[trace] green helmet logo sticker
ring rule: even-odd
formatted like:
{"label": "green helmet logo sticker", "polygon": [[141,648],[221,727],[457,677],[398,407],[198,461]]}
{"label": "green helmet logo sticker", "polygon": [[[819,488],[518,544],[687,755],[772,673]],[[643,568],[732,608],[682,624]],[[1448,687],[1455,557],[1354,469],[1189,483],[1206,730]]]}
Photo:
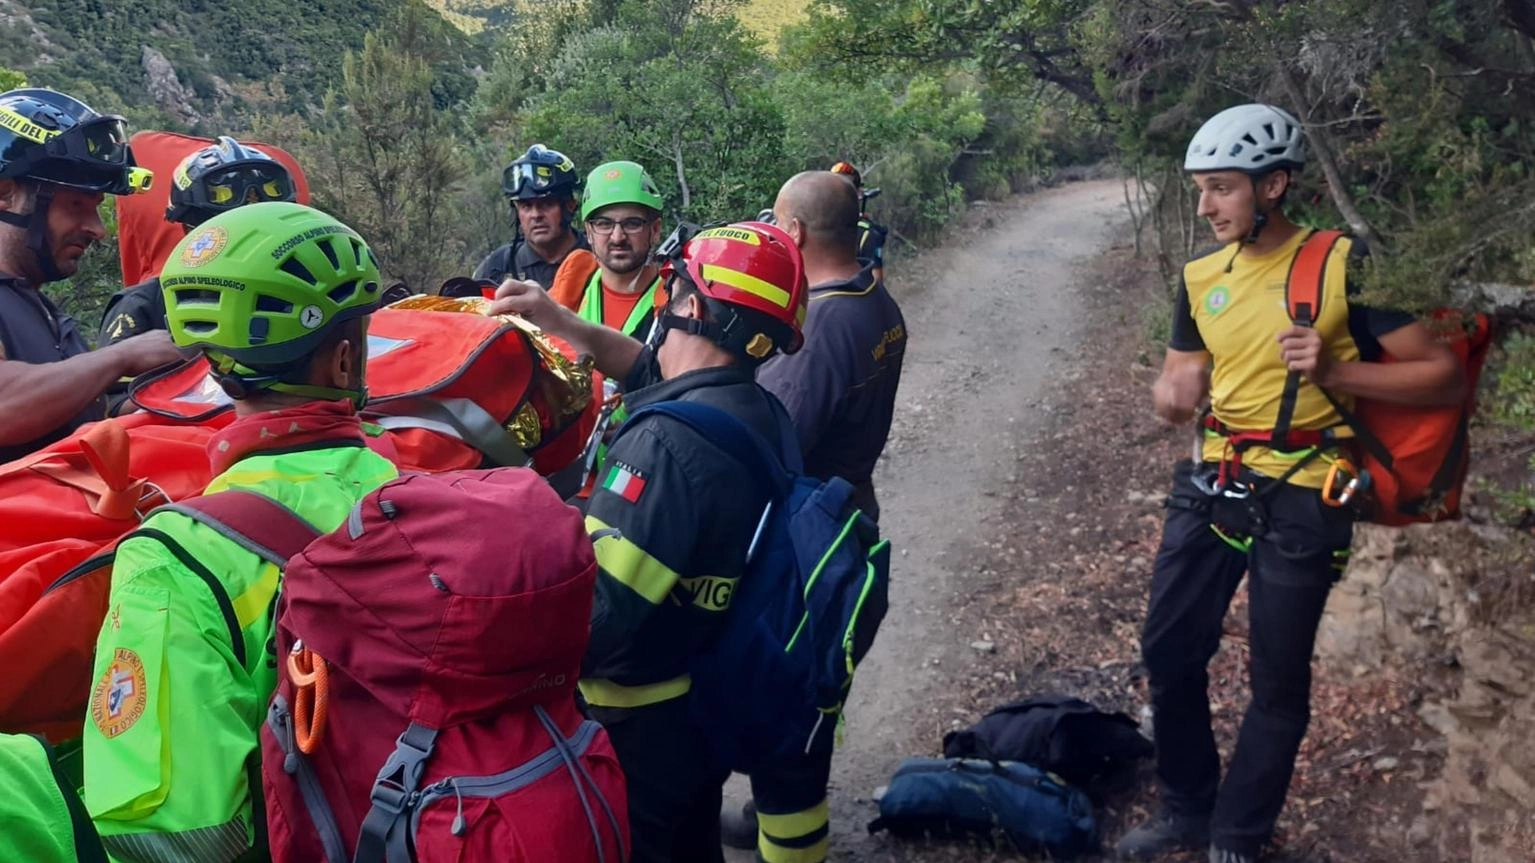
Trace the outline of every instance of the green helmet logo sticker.
{"label": "green helmet logo sticker", "polygon": [[614,168],[607,171],[604,176],[607,180],[618,180],[622,175],[621,169]]}
{"label": "green helmet logo sticker", "polygon": [[324,314],[320,307],[314,305],[310,305],[303,308],[300,313],[299,320],[302,326],[312,330],[318,328],[324,321]]}
{"label": "green helmet logo sticker", "polygon": [[1228,305],[1230,298],[1229,289],[1224,286],[1216,286],[1206,296],[1204,304],[1208,313],[1212,315],[1218,314]]}
{"label": "green helmet logo sticker", "polygon": [[215,226],[200,230],[189,239],[180,256],[181,263],[185,266],[191,268],[199,267],[209,262],[218,256],[228,243],[228,233],[221,227]]}

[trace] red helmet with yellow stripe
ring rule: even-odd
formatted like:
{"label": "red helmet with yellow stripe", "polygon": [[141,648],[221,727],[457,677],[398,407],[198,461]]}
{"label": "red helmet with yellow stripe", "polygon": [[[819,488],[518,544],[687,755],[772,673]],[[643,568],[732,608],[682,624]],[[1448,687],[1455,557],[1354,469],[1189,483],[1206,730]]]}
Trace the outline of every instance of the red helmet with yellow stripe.
{"label": "red helmet with yellow stripe", "polygon": [[829,170],[833,173],[844,175],[849,177],[855,186],[861,188],[862,184],[862,179],[861,174],[852,163],[845,161],[839,161],[832,166]]}
{"label": "red helmet with yellow stripe", "polygon": [[681,229],[673,238],[684,242],[663,244],[662,281],[669,284],[674,277],[687,280],[703,295],[712,313],[728,319],[711,323],[671,324],[712,337],[721,344],[760,361],[776,350],[792,354],[801,348],[809,292],[801,252],[787,233],[773,225],[752,221],[705,229],[686,237]]}

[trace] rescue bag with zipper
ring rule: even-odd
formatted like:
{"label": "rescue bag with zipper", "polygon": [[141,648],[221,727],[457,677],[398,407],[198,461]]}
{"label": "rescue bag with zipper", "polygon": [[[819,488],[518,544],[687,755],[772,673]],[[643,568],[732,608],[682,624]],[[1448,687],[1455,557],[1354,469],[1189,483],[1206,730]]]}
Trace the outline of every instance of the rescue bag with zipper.
{"label": "rescue bag with zipper", "polygon": [[725,411],[695,401],[670,401],[643,406],[618,430],[620,435],[644,416],[664,416],[686,424],[741,463],[750,479],[765,485],[771,499],[764,510],[719,640],[693,663],[690,709],[718,766],[749,773],[788,755],[830,750],[856,667],[870,647],[888,607],[889,542],[880,538],[875,522],[851,504],[852,486],[840,477],[824,482],[804,475],[799,445],[787,417],[781,415],[782,439],[774,446]]}
{"label": "rescue bag with zipper", "polygon": [[[542,335],[518,320],[485,315],[487,300],[412,296],[370,317],[367,365],[368,398],[362,415],[390,432],[402,470],[440,471],[530,464],[552,478],[577,461],[598,414],[591,397],[590,370],[570,360]],[[201,357],[135,381],[129,389],[132,400],[147,411],[175,419],[201,421],[231,409],[232,402],[211,375],[206,360]]]}

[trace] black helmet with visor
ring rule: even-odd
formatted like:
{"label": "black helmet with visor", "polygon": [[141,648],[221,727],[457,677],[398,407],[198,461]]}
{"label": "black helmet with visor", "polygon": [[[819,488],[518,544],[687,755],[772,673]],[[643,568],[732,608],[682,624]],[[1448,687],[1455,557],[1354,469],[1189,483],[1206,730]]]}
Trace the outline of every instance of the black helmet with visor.
{"label": "black helmet with visor", "polygon": [[172,177],[167,220],[193,227],[221,213],[247,204],[273,201],[296,202],[296,190],[291,174],[284,165],[257,148],[244,145],[230,137],[221,136],[217,142],[190,155],[178,165]]}
{"label": "black helmet with visor", "polygon": [[0,221],[28,230],[27,247],[36,255],[39,268],[46,282],[62,278],[47,241],[47,218],[56,186],[96,193],[123,195],[149,190],[154,174],[135,165],[123,116],[102,115],[72,96],[42,88],[22,88],[0,93],[0,178],[36,184],[35,202],[31,213],[0,212]]}
{"label": "black helmet with visor", "polygon": [[559,197],[575,198],[582,186],[582,180],[573,162],[563,154],[539,144],[534,144],[504,170],[501,187],[504,195],[512,201]]}

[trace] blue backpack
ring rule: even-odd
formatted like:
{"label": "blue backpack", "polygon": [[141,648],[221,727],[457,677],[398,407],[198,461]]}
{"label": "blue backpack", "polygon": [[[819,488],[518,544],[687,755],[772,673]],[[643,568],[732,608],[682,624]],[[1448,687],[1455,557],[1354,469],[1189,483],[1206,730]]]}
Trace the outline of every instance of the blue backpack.
{"label": "blue backpack", "polygon": [[902,838],[969,839],[990,846],[1009,846],[1021,853],[1045,852],[1050,859],[1067,860],[1096,849],[1098,842],[1093,807],[1087,795],[1055,776],[1023,762],[970,759],[908,758],[900,765],[879,801],[879,817],[869,824],[870,833],[885,829]]}
{"label": "blue backpack", "polygon": [[717,642],[692,665],[691,713],[709,743],[716,765],[746,774],[787,756],[830,750],[856,665],[865,655],[888,608],[889,542],[880,538],[874,521],[851,505],[853,487],[840,477],[824,482],[804,475],[799,445],[786,415],[780,425],[783,433],[777,452],[762,436],[723,410],[694,401],[670,401],[645,406],[630,416],[626,428],[644,416],[661,415],[683,422],[742,463],[751,478],[766,484],[771,495],[749,550],[746,570],[735,591],[725,626]]}

